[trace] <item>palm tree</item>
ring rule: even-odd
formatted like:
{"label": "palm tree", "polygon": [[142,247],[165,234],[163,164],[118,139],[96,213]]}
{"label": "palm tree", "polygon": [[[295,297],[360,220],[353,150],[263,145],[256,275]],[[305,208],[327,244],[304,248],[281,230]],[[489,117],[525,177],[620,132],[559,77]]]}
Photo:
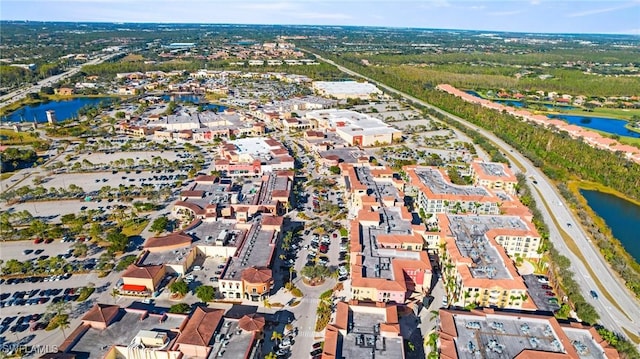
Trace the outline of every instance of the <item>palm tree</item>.
{"label": "palm tree", "polygon": [[273,331],[271,336],[271,340],[276,342],[276,345],[279,345],[279,341],[283,339],[283,334],[276,331]]}
{"label": "palm tree", "polygon": [[110,294],[114,300],[114,305],[117,301],[117,299],[119,295],[119,293],[118,289],[114,288],[113,288]]}
{"label": "palm tree", "polygon": [[275,353],[273,352],[269,352],[265,357],[265,359],[277,359],[277,357]]}
{"label": "palm tree", "polygon": [[62,332],[64,339],[66,339],[66,334],[64,330],[65,329],[69,328],[70,324],[70,322],[68,318],[68,315],[61,315],[63,316],[59,316],[57,320],[58,324],[58,326]]}

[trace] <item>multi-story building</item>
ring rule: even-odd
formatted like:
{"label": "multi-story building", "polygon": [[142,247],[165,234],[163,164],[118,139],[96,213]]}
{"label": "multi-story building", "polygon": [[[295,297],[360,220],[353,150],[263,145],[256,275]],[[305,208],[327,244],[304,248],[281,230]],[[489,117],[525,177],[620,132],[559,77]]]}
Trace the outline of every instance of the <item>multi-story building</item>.
{"label": "multi-story building", "polygon": [[528,295],[526,284],[516,269],[513,261],[507,254],[504,248],[497,243],[495,239],[486,235],[490,227],[498,227],[495,222],[514,224],[520,226],[515,230],[520,230],[525,233],[529,228],[521,221],[511,222],[498,216],[474,216],[446,215],[440,214],[438,218],[441,231],[440,235],[443,242],[439,257],[441,270],[449,305],[465,307],[469,305],[530,310],[537,308]]}
{"label": "multi-story building", "polygon": [[502,163],[486,162],[477,160],[471,163],[471,172],[475,186],[477,185],[494,190],[501,190],[511,194],[515,194],[517,179],[513,172],[508,168],[506,164]]}
{"label": "multi-story building", "polygon": [[328,325],[325,331],[325,341],[322,350],[322,359],[355,358],[365,358],[374,357],[379,359],[394,358],[404,358],[404,346],[400,330],[397,306],[383,303],[373,304],[358,303],[357,301],[353,301],[348,304],[344,302],[338,302],[336,308],[336,318],[334,323]]}
{"label": "multi-story building", "polygon": [[483,187],[475,186],[456,185],[452,183],[444,171],[435,167],[407,166],[402,169],[409,176],[404,192],[415,193],[417,197],[416,203],[425,214],[450,213],[499,214],[501,202],[514,201],[511,197],[504,192],[492,192]]}
{"label": "multi-story building", "polygon": [[319,128],[329,129],[333,131],[351,146],[375,146],[393,143],[395,141],[401,139],[402,135],[401,131],[391,126],[376,118],[350,110],[327,109],[325,110],[316,110],[308,112],[305,116],[306,119],[317,122]]}
{"label": "multi-story building", "polygon": [[553,316],[545,314],[504,312],[486,308],[481,311],[477,310],[467,311],[440,309],[439,316],[438,338],[440,351],[439,356],[444,359],[473,359],[481,357],[487,359],[510,358],[522,359],[533,358],[579,359],[584,358],[605,358],[616,359],[620,357],[616,350],[598,334],[597,329],[574,322],[562,322]]}

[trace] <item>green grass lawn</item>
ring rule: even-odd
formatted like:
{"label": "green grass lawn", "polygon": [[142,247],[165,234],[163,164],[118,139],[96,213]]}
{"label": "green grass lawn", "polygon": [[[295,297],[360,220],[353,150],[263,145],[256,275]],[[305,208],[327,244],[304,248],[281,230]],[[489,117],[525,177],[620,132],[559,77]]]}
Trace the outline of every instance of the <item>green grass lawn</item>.
{"label": "green grass lawn", "polygon": [[133,223],[127,226],[123,227],[122,232],[124,234],[128,236],[135,236],[140,234],[148,224],[150,220],[144,220],[144,221],[137,223]]}
{"label": "green grass lawn", "polygon": [[43,141],[32,133],[28,132],[16,132],[10,129],[0,129],[0,144],[5,145],[27,145],[36,142],[41,142]]}

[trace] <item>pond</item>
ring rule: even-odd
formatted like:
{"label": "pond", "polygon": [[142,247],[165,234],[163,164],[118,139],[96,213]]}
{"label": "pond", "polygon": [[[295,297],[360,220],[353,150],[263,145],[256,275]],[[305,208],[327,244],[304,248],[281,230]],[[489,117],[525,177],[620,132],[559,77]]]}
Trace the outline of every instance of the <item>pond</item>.
{"label": "pond", "polygon": [[640,262],[640,238],[637,233],[640,226],[640,206],[611,194],[593,190],[580,190],[580,192],[585,198],[588,204],[594,211],[599,216],[603,219],[612,232],[615,238],[619,240],[627,252],[638,262]]}
{"label": "pond", "polygon": [[584,116],[576,115],[548,115],[549,118],[554,118],[563,120],[575,125],[586,128],[593,129],[607,133],[630,137],[640,138],[640,133],[631,131],[626,128],[625,129],[626,121],[612,118]]}
{"label": "pond", "polygon": [[110,102],[111,98],[97,98],[79,97],[74,99],[50,101],[37,104],[24,106],[2,118],[2,122],[33,122],[35,118],[38,123],[47,122],[46,111],[50,110],[54,110],[58,122],[70,119],[76,117],[80,109],[85,106],[96,106],[102,102]]}

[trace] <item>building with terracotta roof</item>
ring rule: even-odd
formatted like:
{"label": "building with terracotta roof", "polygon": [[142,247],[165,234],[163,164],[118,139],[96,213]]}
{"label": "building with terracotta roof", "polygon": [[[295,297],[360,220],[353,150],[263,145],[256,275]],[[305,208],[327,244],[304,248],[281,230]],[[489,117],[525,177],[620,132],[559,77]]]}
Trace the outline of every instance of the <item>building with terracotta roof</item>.
{"label": "building with terracotta roof", "polygon": [[505,163],[500,163],[477,161],[473,161],[471,164],[471,170],[474,184],[477,185],[494,190],[502,190],[511,194],[515,194],[515,190],[517,183],[517,178]]}
{"label": "building with terracotta roof", "polygon": [[505,193],[493,193],[483,187],[458,185],[452,183],[444,171],[434,167],[412,166],[406,166],[402,168],[408,176],[408,181],[405,187],[404,191],[415,192],[417,195],[417,203],[424,212],[428,214],[439,213],[463,213],[467,212],[481,214],[498,214],[500,203],[513,200]]}
{"label": "building with terracotta roof", "polygon": [[555,317],[543,314],[503,312],[485,308],[483,311],[477,310],[467,311],[440,309],[439,316],[438,338],[441,359],[474,359],[480,357],[488,359],[509,358],[527,359],[540,358],[575,359],[600,358],[621,358],[616,350],[598,334],[595,328],[576,323],[561,322]]}
{"label": "building with terracotta roof", "polygon": [[[528,295],[527,287],[523,279],[516,270],[513,260],[508,256],[504,248],[498,244],[494,238],[485,236],[483,232],[493,220],[500,218],[495,216],[477,216],[439,215],[440,221],[443,225],[441,236],[444,247],[439,256],[441,262],[442,276],[447,294],[448,304],[463,307],[473,303],[477,306],[519,309],[535,310],[536,306]],[[526,231],[526,226],[521,224]]]}
{"label": "building with terracotta roof", "polygon": [[94,329],[98,329],[101,330],[106,328],[117,318],[120,313],[120,307],[117,305],[113,305],[101,304],[97,303],[83,316],[81,320],[83,325],[87,325]]}
{"label": "building with terracotta roof", "polygon": [[399,324],[397,308],[395,305],[379,303],[375,304],[366,304],[353,301],[349,304],[339,301],[336,306],[335,322],[328,325],[325,331],[325,341],[322,353],[322,359],[357,358],[404,358],[404,346]]}
{"label": "building with terracotta roof", "polygon": [[167,313],[157,314],[145,310],[130,308],[122,309],[116,306],[99,305],[101,309],[93,308],[85,316],[82,323],[71,333],[58,348],[61,352],[71,354],[81,358],[111,358],[134,359],[138,358],[159,359],[178,359],[182,357],[182,353],[173,349],[173,345],[181,330],[186,326],[188,315]]}
{"label": "building with terracotta roof", "polygon": [[214,335],[219,328],[223,320],[224,310],[220,309],[205,308],[201,307],[196,307],[180,334],[173,345],[173,350],[181,352],[185,356],[191,358],[207,358],[211,351],[214,339]]}
{"label": "building with terracotta roof", "polygon": [[404,303],[407,298],[415,293],[426,294],[430,288],[432,272],[431,264],[427,254],[423,249],[424,241],[419,231],[421,227],[412,225],[411,221],[412,217],[404,207],[381,207],[378,212],[368,209],[361,210],[352,222],[350,234],[351,266],[351,298],[377,302],[389,302]]}
{"label": "building with terracotta roof", "polygon": [[155,291],[158,287],[166,273],[166,269],[164,265],[159,265],[139,266],[135,264],[131,264],[124,272],[121,277],[123,284],[120,288],[120,295],[148,295]]}
{"label": "building with terracotta roof", "polygon": [[252,138],[244,138],[227,142],[222,145],[219,158],[214,159],[214,169],[232,177],[239,176],[258,176],[271,172],[281,170],[290,170],[294,169],[294,160],[289,154],[288,150],[279,142],[271,138],[263,137],[256,137]]}

